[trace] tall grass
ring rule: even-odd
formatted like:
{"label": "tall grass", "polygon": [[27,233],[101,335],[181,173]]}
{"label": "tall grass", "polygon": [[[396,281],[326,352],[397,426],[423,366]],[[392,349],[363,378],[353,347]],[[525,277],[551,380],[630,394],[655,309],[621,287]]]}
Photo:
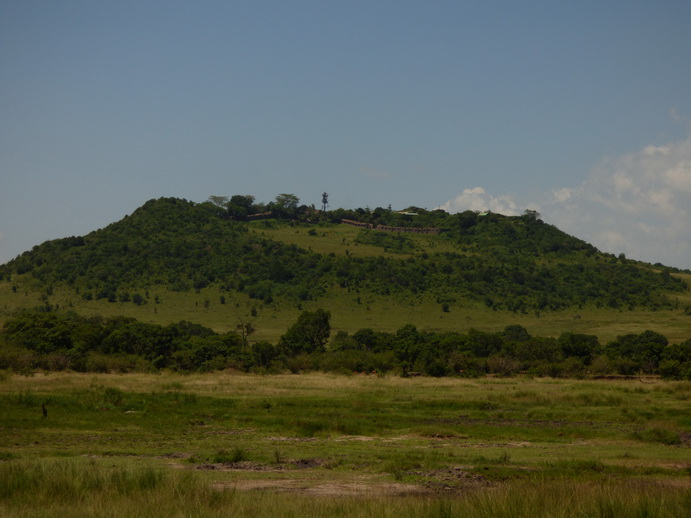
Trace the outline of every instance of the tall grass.
{"label": "tall grass", "polygon": [[[598,517],[613,516],[685,517],[691,508],[691,461],[688,446],[690,383],[666,382],[557,380],[521,378],[443,379],[329,375],[325,374],[254,376],[225,373],[183,376],[171,373],[130,375],[55,373],[30,377],[11,375],[0,381],[0,516],[297,516],[381,516],[385,517],[502,516]],[[266,491],[249,490],[260,478]],[[46,418],[40,413],[43,402],[49,410]]]}
{"label": "tall grass", "polygon": [[691,488],[668,487],[656,484],[617,481],[577,482],[565,480],[535,481],[509,484],[496,491],[475,492],[461,502],[462,510],[458,515],[474,517],[486,516],[499,517],[561,517],[565,518],[578,517],[681,517],[691,516]]}
{"label": "tall grass", "polygon": [[217,491],[190,472],[174,472],[135,467],[106,467],[97,463],[71,460],[44,460],[40,461],[10,461],[0,464],[0,516],[183,516],[213,516],[215,511],[228,504],[232,496],[232,492]]}
{"label": "tall grass", "polygon": [[0,515],[18,517],[40,516],[81,517],[213,517],[220,516],[287,517],[411,517],[430,518],[460,516],[471,518],[550,517],[570,518],[593,517],[616,517],[683,518],[691,516],[691,488],[647,483],[618,481],[576,482],[565,480],[546,480],[514,483],[452,495],[384,497],[366,493],[353,496],[312,496],[304,494],[272,492],[246,492],[233,490],[232,483],[224,487],[214,486],[196,472],[184,471],[163,472],[132,467],[111,468],[94,462],[62,460],[58,461],[8,461],[0,464]]}
{"label": "tall grass", "polygon": [[60,460],[22,461],[15,460],[0,464],[0,500],[43,500],[47,502],[79,502],[88,500],[93,493],[102,493],[112,495],[131,495],[137,493],[157,490],[168,481],[165,471],[149,468],[119,468],[105,469],[94,462],[80,462]]}

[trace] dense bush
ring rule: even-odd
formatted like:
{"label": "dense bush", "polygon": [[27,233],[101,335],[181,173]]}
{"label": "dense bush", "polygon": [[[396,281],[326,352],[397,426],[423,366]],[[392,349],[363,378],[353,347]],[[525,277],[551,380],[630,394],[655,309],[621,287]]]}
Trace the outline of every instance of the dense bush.
{"label": "dense bush", "polygon": [[564,333],[557,338],[532,336],[520,325],[508,325],[503,331],[492,333],[472,330],[467,333],[420,331],[413,325],[405,325],[394,333],[361,329],[351,335],[341,330],[331,339],[329,311],[318,310],[314,312],[303,311],[276,345],[267,342],[247,343],[247,336],[232,332],[219,334],[205,327],[185,321],[165,326],[144,323],[125,317],[110,318],[84,317],[71,313],[27,311],[6,322],[0,341],[0,368],[27,373],[37,369],[106,372],[148,371],[166,368],[184,372],[196,371],[203,372],[231,368],[247,371],[274,372],[286,369],[296,373],[311,370],[342,372],[396,372],[403,375],[456,376],[472,377],[487,374],[509,376],[519,373],[555,377],[580,377],[613,374],[621,375],[658,374],[670,379],[691,379],[691,339],[679,344],[669,344],[665,336],[652,331],[623,335],[603,346],[594,335]]}
{"label": "dense bush", "polygon": [[[677,303],[664,294],[686,290],[686,284],[663,267],[658,269],[598,252],[594,247],[540,220],[533,212],[514,218],[491,213],[483,216],[469,211],[459,214],[410,208],[418,216],[412,217],[386,209],[337,210],[318,214],[286,197],[280,204],[256,205],[251,196],[235,196],[225,203],[232,205],[234,216],[214,203],[196,203],[173,198],[152,199],[126,218],[85,236],[47,241],[0,267],[0,278],[10,279],[18,275],[30,274],[47,293],[57,284],[73,287],[83,298],[125,302],[141,305],[149,303],[149,288],[160,285],[177,291],[200,290],[212,284],[269,303],[278,299],[317,300],[334,286],[366,293],[409,295],[430,293],[448,310],[449,302],[464,299],[480,302],[495,310],[518,312],[537,312],[589,305],[620,309],[672,307]],[[316,253],[265,238],[250,228],[244,218],[270,207],[273,225],[283,226],[339,223],[342,218],[400,227],[434,227],[443,231],[437,238],[455,251],[434,253],[417,249],[414,241],[407,235],[363,229],[355,241],[381,247],[383,251],[407,253],[406,259],[388,256],[368,257]]]}
{"label": "dense bush", "polygon": [[[3,340],[5,345],[0,348],[0,367],[23,371],[33,368],[52,370],[72,369],[78,371],[143,371],[168,367],[184,370],[210,370],[210,364],[224,368],[226,360],[240,356],[242,338],[235,333],[218,334],[207,328],[186,322],[163,326],[139,322],[132,318],[118,317],[108,319],[96,317],[86,318],[73,313],[59,313],[39,311],[27,311],[8,321],[3,329]],[[223,358],[222,362],[213,363],[216,358]]]}

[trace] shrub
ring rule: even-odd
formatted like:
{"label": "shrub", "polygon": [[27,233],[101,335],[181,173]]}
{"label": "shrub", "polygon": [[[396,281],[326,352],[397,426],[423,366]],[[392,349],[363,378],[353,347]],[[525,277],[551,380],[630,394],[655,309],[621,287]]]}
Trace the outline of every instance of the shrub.
{"label": "shrub", "polygon": [[637,439],[646,442],[655,442],[667,445],[674,445],[681,444],[681,440],[680,435],[676,432],[668,429],[658,428],[653,428],[634,432],[633,436]]}
{"label": "shrub", "polygon": [[[139,370],[143,367],[142,359],[134,355],[108,355],[96,352],[91,352],[86,356],[85,367],[88,372],[95,372],[102,373],[117,372],[124,373]],[[136,369],[139,364],[140,369]]]}
{"label": "shrub", "polygon": [[240,462],[247,461],[249,458],[248,451],[241,447],[237,446],[230,451],[225,450],[223,449],[218,451],[214,456],[212,460],[216,463],[234,464]]}
{"label": "shrub", "polygon": [[502,376],[509,376],[517,373],[520,368],[520,364],[516,361],[509,357],[501,355],[493,355],[488,358],[487,363],[489,371],[492,373],[498,374]]}
{"label": "shrub", "polygon": [[28,373],[35,369],[37,362],[37,356],[34,352],[19,347],[5,346],[0,349],[0,369],[4,369],[19,373]]}

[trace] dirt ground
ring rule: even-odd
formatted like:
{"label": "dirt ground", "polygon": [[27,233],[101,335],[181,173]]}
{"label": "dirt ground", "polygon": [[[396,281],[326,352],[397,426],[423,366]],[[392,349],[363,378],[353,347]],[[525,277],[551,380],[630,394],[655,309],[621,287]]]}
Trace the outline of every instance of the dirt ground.
{"label": "dirt ground", "polygon": [[[237,479],[215,484],[218,489],[235,489],[245,491],[265,491],[288,492],[327,496],[407,496],[440,493],[459,492],[491,486],[482,477],[468,473],[461,466],[429,471],[415,471],[408,474],[418,478],[420,483],[408,483],[391,481],[389,475],[365,474],[352,475],[346,478],[325,479],[323,471],[313,470],[321,465],[319,459],[311,459],[307,461],[300,461],[302,466],[268,466],[245,462],[229,464],[201,464],[195,469],[233,472],[239,475]],[[260,473],[263,477],[247,479],[243,476]],[[297,473],[296,468],[305,468]]]}

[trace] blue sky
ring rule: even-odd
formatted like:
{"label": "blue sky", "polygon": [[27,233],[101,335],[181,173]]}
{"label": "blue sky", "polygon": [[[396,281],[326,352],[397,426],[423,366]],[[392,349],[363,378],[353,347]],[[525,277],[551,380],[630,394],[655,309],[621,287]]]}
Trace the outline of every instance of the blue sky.
{"label": "blue sky", "polygon": [[254,194],[258,201],[271,201],[279,193],[295,193],[302,203],[320,205],[322,192],[328,192],[331,207],[442,207],[450,211],[489,209],[507,214],[539,209],[544,219],[610,253],[691,269],[691,1],[423,1],[156,1],[0,0],[0,263],[46,240],[87,233],[122,218],[152,197],[174,196],[202,202],[212,195]]}

